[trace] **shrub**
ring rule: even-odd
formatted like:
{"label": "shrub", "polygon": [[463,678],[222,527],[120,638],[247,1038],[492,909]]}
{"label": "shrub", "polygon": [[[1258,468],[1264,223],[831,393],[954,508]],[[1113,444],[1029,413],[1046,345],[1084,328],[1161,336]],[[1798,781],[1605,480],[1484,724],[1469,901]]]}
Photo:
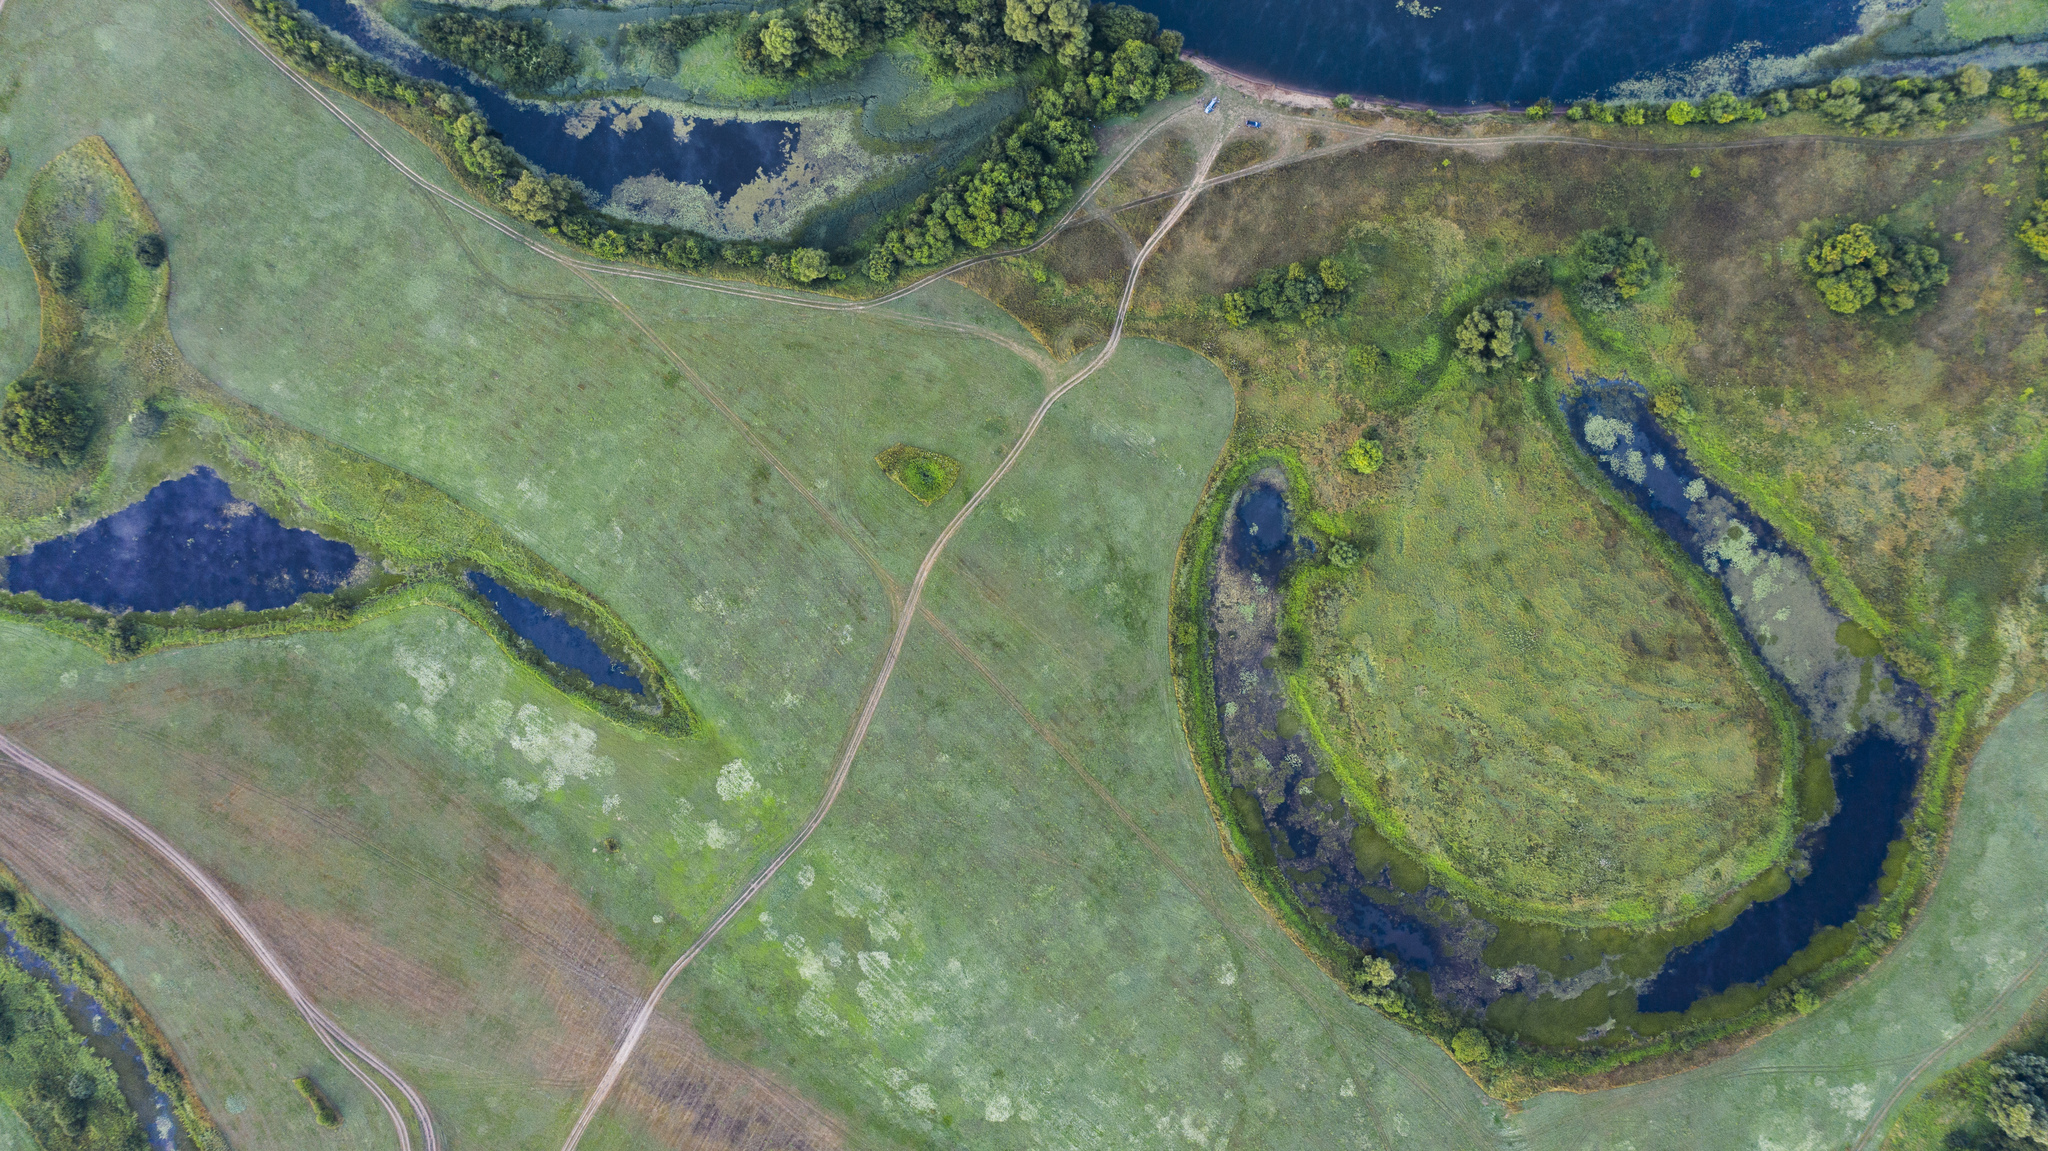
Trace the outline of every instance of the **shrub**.
{"label": "shrub", "polygon": [[1702,118],[1691,102],[1683,100],[1679,100],[1672,103],[1666,110],[1666,118],[1673,125],[1685,125]]}
{"label": "shrub", "polygon": [[2048,200],[2036,201],[2034,209],[2019,225],[2018,236],[2023,245],[2043,260],[2048,260]]}
{"label": "shrub", "polygon": [[342,1117],[310,1077],[301,1076],[293,1079],[293,1085],[312,1107],[316,1121],[320,1126],[330,1128],[339,1127]]}
{"label": "shrub", "polygon": [[1511,268],[1505,280],[1505,286],[1509,292],[1518,297],[1536,297],[1550,290],[1553,283],[1552,273],[1547,263],[1540,259],[1531,259],[1520,262]]}
{"label": "shrub", "polygon": [[71,466],[90,440],[96,421],[96,413],[74,385],[44,377],[28,377],[9,385],[0,404],[0,444],[27,462],[40,464],[56,462]]}
{"label": "shrub", "polygon": [[831,269],[829,255],[822,250],[815,248],[797,248],[788,255],[787,273],[790,278],[800,283],[810,283],[827,275]]}
{"label": "shrub", "polygon": [[1353,981],[1355,985],[1361,988],[1383,988],[1393,983],[1397,974],[1393,966],[1387,959],[1377,956],[1363,958],[1354,973]]}
{"label": "shrub", "polygon": [[1345,568],[1355,565],[1361,557],[1359,550],[1349,542],[1344,540],[1337,540],[1332,543],[1327,554],[1328,561],[1335,566]]}
{"label": "shrub", "polygon": [[1474,1028],[1463,1028],[1452,1037],[1451,1052],[1460,1063],[1471,1064],[1483,1063],[1491,1057],[1492,1053],[1491,1045],[1484,1033]]}
{"label": "shrub", "polygon": [[1340,93],[1332,98],[1333,105],[1338,108],[1349,108],[1353,106],[1355,102],[1353,97],[1347,94]]}
{"label": "shrub", "polygon": [[1858,222],[1815,243],[1806,253],[1807,266],[1816,274],[1815,285],[1831,310],[1851,315],[1875,301],[1890,315],[1913,309],[1921,299],[1949,281],[1949,270],[1936,249],[1901,238],[1880,227]]}
{"label": "shrub", "polygon": [[1516,353],[1520,332],[1514,309],[1489,302],[1475,308],[1460,324],[1454,336],[1458,357],[1479,372],[1490,372],[1512,361]]}
{"label": "shrub", "polygon": [[1608,310],[1630,301],[1654,283],[1663,270],[1663,258],[1653,242],[1629,228],[1615,227],[1587,234],[1582,241],[1580,264],[1583,272],[1579,286],[1580,298],[1595,310]]}
{"label": "shrub", "polygon": [[24,917],[16,925],[16,933],[19,939],[31,949],[46,956],[59,950],[64,940],[61,925],[53,918],[37,911]]}
{"label": "shrub", "polygon": [[1349,447],[1343,457],[1344,466],[1350,470],[1362,475],[1370,475],[1377,471],[1385,461],[1382,445],[1376,440],[1362,438]]}
{"label": "shrub", "polygon": [[167,247],[164,237],[156,233],[148,233],[138,238],[134,250],[137,261],[147,268],[154,269],[160,267],[167,257]]}

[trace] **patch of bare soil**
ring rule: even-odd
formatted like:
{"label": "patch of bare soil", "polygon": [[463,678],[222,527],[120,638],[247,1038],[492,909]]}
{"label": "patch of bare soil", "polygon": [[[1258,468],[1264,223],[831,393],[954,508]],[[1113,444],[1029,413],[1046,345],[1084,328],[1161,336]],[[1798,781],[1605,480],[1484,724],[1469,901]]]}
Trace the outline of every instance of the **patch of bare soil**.
{"label": "patch of bare soil", "polygon": [[[642,1000],[647,975],[547,864],[507,851],[491,855],[498,904],[527,933],[521,972],[536,982],[563,1028],[556,1044],[533,1052],[537,1071],[550,1083],[594,1084],[611,1058],[615,1041]],[[712,1056],[694,1030],[657,1014],[613,1097],[666,1146],[691,1151],[701,1148],[786,1149],[834,1148],[844,1144],[844,1131],[836,1121],[766,1073]]]}

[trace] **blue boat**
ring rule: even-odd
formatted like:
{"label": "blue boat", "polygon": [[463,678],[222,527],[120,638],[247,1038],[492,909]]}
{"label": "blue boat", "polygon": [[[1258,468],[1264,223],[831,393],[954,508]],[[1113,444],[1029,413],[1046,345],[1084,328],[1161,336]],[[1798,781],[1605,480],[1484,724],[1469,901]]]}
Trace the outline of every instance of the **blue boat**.
{"label": "blue boat", "polygon": [[1217,105],[1218,101],[1218,97],[1212,97],[1208,103],[1204,110],[1204,115],[1213,113]]}
{"label": "blue boat", "polygon": [[1258,128],[1262,127],[1262,122],[1255,120],[1247,120],[1246,123],[1248,127],[1254,128]]}

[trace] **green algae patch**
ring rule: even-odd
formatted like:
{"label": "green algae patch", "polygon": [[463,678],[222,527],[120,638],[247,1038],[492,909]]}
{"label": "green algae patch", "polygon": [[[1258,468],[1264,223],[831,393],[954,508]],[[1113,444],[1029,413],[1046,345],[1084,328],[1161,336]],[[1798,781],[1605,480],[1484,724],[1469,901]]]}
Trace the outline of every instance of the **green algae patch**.
{"label": "green algae patch", "polygon": [[903,444],[898,444],[875,456],[876,462],[887,476],[928,507],[949,492],[958,481],[962,472],[962,465],[952,457]]}

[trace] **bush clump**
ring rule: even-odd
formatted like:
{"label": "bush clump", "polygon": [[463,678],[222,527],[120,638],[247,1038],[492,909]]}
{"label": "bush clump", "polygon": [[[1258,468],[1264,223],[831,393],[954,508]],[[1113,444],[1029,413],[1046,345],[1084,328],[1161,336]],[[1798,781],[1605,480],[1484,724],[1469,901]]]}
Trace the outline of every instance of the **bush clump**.
{"label": "bush clump", "polygon": [[1631,301],[1656,282],[1665,267],[1661,253],[1649,238],[1627,227],[1612,227],[1587,234],[1582,241],[1580,262],[1582,273],[1578,287],[1580,299],[1594,310],[1613,310]]}
{"label": "bush clump", "polygon": [[156,233],[146,233],[137,240],[134,251],[136,260],[145,267],[153,270],[161,266],[167,257],[167,245],[163,236]]}
{"label": "bush clump", "polygon": [[328,1128],[338,1127],[341,1123],[341,1117],[338,1111],[309,1076],[301,1076],[293,1079],[293,1085],[312,1108],[316,1121],[320,1126]]}
{"label": "bush clump", "polygon": [[1513,308],[1499,303],[1485,303],[1474,309],[1460,324],[1455,333],[1456,355],[1479,372],[1491,372],[1513,361],[1517,353],[1520,336],[1520,326]]}
{"label": "bush clump", "polygon": [[1226,322],[1233,327],[1244,327],[1255,319],[1297,320],[1310,325],[1341,310],[1349,283],[1336,259],[1323,258],[1312,273],[1300,262],[1262,271],[1253,284],[1242,290],[1223,294],[1221,302]]}
{"label": "bush clump", "polygon": [[1486,1062],[1492,1056],[1492,1046],[1484,1033],[1476,1028],[1464,1028],[1454,1034],[1451,1044],[1451,1053],[1461,1064],[1477,1064]]}
{"label": "bush clump", "polygon": [[1343,463],[1346,468],[1360,475],[1369,475],[1379,470],[1384,461],[1384,451],[1377,439],[1361,438],[1352,444],[1344,453]]}
{"label": "bush clump", "polygon": [[1879,225],[1855,223],[1813,244],[1806,253],[1806,264],[1816,275],[1815,285],[1831,310],[1852,315],[1876,301],[1888,315],[1910,310],[1949,280],[1949,270],[1936,249],[1892,234]]}
{"label": "bush clump", "polygon": [[947,493],[958,480],[963,470],[959,461],[942,454],[902,444],[898,444],[878,455],[875,460],[887,476],[903,487],[922,503],[928,506]]}
{"label": "bush clump", "polygon": [[37,464],[59,463],[67,467],[75,464],[92,436],[97,414],[75,385],[43,376],[30,376],[9,385],[0,404],[0,445],[26,462]]}
{"label": "bush clump", "polygon": [[2019,1054],[2006,1057],[1994,1066],[1988,1109],[1990,1116],[2006,1136],[2024,1145],[2048,1146],[2048,1059],[2032,1054]]}

